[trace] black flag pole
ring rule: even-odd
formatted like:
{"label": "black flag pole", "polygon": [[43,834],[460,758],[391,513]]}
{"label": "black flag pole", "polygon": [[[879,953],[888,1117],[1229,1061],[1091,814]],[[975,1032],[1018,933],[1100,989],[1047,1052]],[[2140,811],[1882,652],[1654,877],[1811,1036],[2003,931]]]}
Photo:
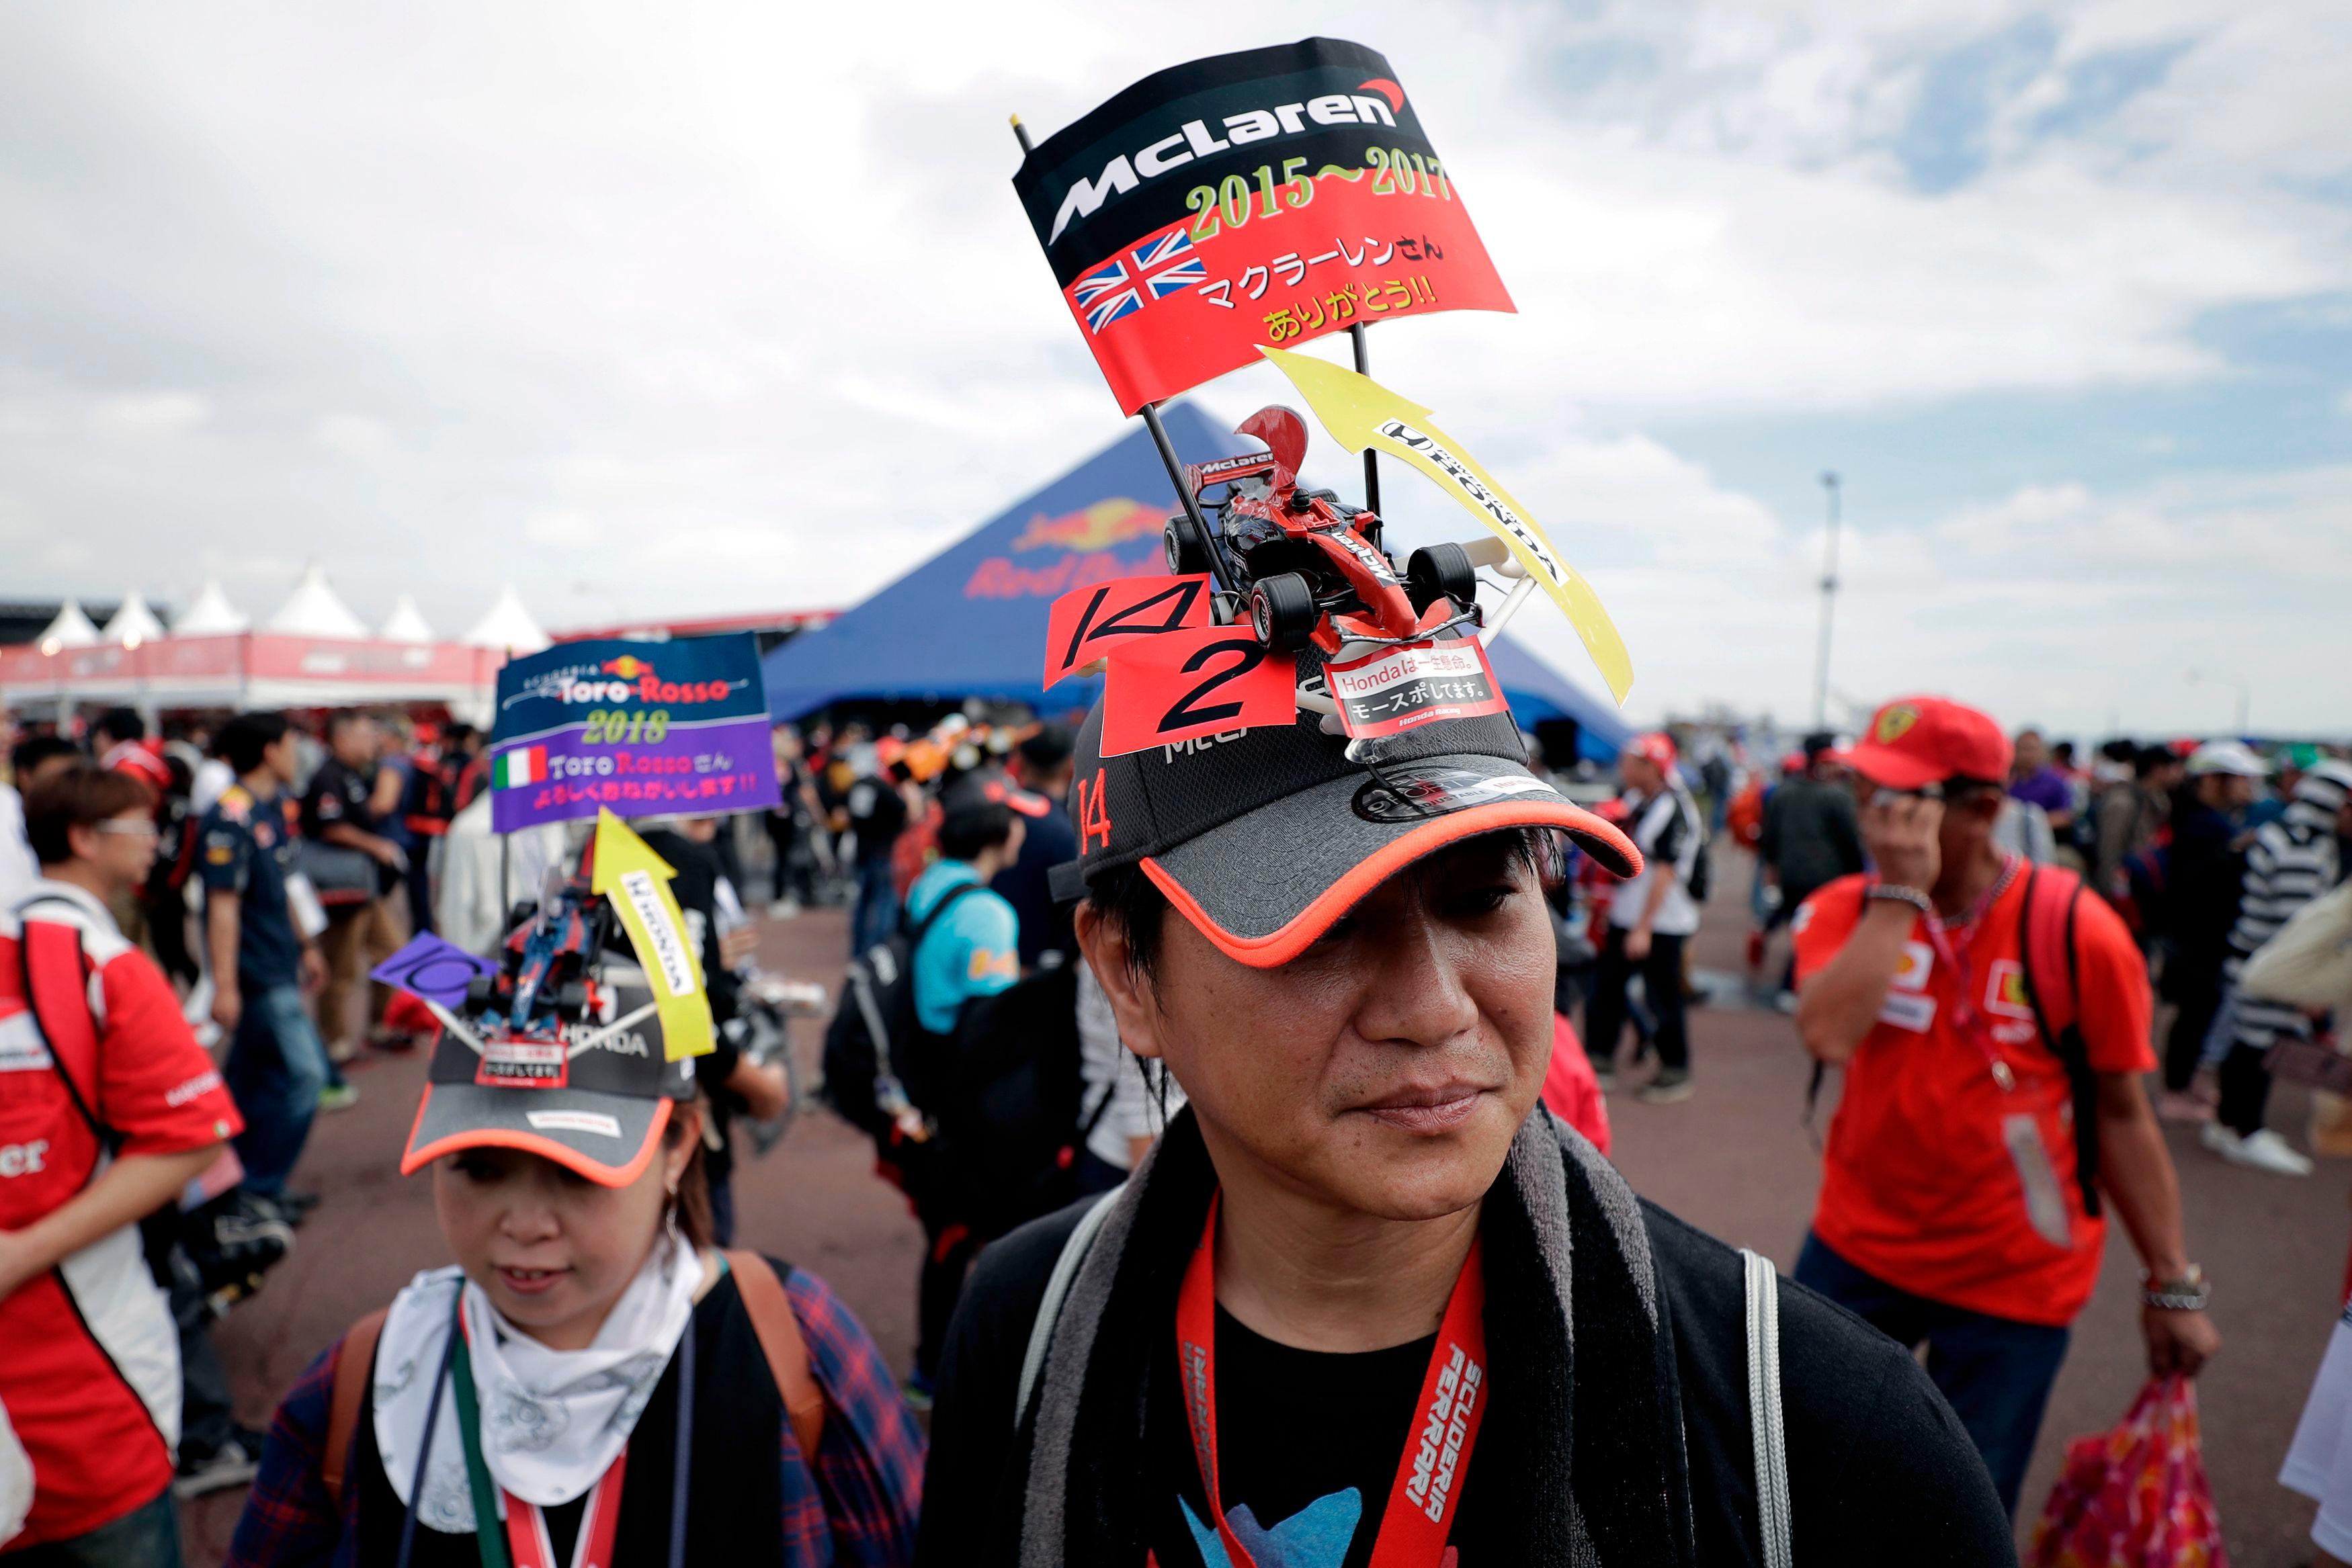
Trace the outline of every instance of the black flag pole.
{"label": "black flag pole", "polygon": [[[1220,622],[1227,622],[1239,609],[1242,594],[1229,575],[1222,552],[1213,547],[1213,533],[1195,497],[1186,481],[1183,467],[1160,417],[1158,402],[1146,402],[1139,411],[1164,465],[1201,554],[1205,558],[1219,591],[1213,598]],[[1010,116],[1011,128],[1025,157],[1034,152],[1034,141],[1017,112]]]}
{"label": "black flag pole", "polygon": [[[1368,444],[1363,453],[1366,508],[1377,515],[1381,514],[1376,451]],[[1355,371],[1369,380],[1368,329],[1365,323],[1359,321],[1349,326]]]}

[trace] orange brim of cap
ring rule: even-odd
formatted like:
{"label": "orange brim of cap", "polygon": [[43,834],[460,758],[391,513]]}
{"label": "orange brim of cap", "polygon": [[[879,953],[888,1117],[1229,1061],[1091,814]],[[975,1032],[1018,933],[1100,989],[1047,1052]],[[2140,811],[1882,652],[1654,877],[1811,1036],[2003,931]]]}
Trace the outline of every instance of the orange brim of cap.
{"label": "orange brim of cap", "polygon": [[[1272,968],[1297,956],[1382,882],[1418,861],[1462,840],[1500,831],[1532,827],[1563,829],[1606,866],[1623,875],[1639,875],[1643,859],[1633,842],[1614,825],[1552,794],[1549,799],[1500,800],[1430,818],[1388,838],[1369,853],[1338,870],[1295,911],[1271,929],[1256,933],[1234,928],[1244,922],[1213,913],[1211,905],[1223,903],[1209,886],[1190,887],[1168,861],[1203,843],[1198,839],[1164,857],[1146,857],[1139,862],[1144,873],[1192,925],[1229,957],[1252,967]],[[1231,869],[1246,877],[1256,868],[1244,863]]]}
{"label": "orange brim of cap", "polygon": [[[642,1176],[660,1145],[671,1113],[672,1102],[667,1098],[624,1103],[651,1107],[646,1127],[625,1151],[628,1157],[621,1164],[600,1160],[582,1147],[528,1127],[475,1123],[429,1134],[425,1124],[437,1094],[468,1092],[499,1096],[506,1103],[543,1091],[479,1088],[463,1084],[429,1084],[422,1096],[399,1169],[405,1177],[443,1156],[472,1147],[508,1147],[544,1157],[598,1185],[614,1188],[631,1186]],[[600,1101],[619,1097],[598,1095]]]}

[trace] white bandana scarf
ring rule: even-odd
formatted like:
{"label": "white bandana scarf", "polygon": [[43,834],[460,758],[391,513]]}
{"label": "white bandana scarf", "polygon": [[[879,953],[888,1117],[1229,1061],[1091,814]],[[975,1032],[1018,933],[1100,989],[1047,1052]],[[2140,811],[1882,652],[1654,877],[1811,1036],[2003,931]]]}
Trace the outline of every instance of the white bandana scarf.
{"label": "white bandana scarf", "polygon": [[[417,1451],[451,1325],[452,1291],[461,1288],[472,1369],[480,1404],[483,1458],[499,1488],[542,1508],[567,1502],[588,1492],[620,1453],[684,1333],[705,1272],[698,1254],[674,1233],[656,1246],[586,1350],[551,1350],[502,1318],[483,1291],[454,1266],[419,1273],[394,1299],[382,1329],[373,1385],[374,1430],[385,1475],[400,1501],[409,1504]],[[477,1526],[452,1393],[444,1388],[421,1499],[413,1503],[421,1524],[446,1533],[470,1533]]]}

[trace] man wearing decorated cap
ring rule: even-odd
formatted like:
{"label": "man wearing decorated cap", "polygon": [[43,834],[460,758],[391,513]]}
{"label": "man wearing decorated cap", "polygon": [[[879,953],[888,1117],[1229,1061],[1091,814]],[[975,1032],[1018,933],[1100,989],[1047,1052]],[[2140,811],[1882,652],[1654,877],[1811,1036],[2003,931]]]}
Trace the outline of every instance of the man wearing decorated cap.
{"label": "man wearing decorated cap", "polygon": [[[1627,837],[1532,776],[1507,712],[1428,723],[1357,752],[1314,715],[1108,756],[1100,705],[1080,730],[1071,807],[1081,854],[1056,880],[1128,1048],[1172,1070],[1191,1101],[1122,1189],[1019,1229],[985,1253],[966,1292],[942,1367],[919,1563],[1231,1565],[1753,1562],[1790,1520],[1806,1563],[2007,1562],[2010,1533],[1981,1466],[1917,1365],[1886,1339],[1637,1197],[1591,1145],[1536,1104],[1551,1048],[1554,941],[1542,892],[1564,832],[1621,876],[1643,863]],[[1759,1382],[1780,1403],[1749,1407],[1749,1326],[1759,1325]]]}
{"label": "man wearing decorated cap", "polygon": [[1924,695],[1886,705],[1844,758],[1856,775],[1863,840],[1876,871],[1830,883],[1796,916],[1799,1035],[1816,1060],[1845,1068],[1844,1088],[1826,1146],[1822,1190],[1796,1277],[1928,1355],[1926,1366],[1983,1455],[2005,1505],[2013,1508],[2070,1329],[2095,1284],[2110,1203],[2145,1263],[2142,1323],[2153,1372],[2194,1374],[2219,1343],[2205,1315],[2205,1279],[2185,1251],[2174,1170],[2139,1080],[2155,1063],[2148,1043],[2152,1002],[2140,955],[2117,915],[2069,873],[1998,852],[1993,836],[2012,761],[2008,738],[1986,714]]}
{"label": "man wearing decorated cap", "polygon": [[1635,973],[1643,977],[1647,1002],[1655,1019],[1654,1040],[1660,1069],[1638,1096],[1651,1103],[1673,1103],[1692,1092],[1685,1012],[1684,955],[1685,944],[1699,927],[1699,907],[1691,894],[1691,880],[1705,845],[1700,814],[1677,773],[1677,750],[1672,737],[1659,731],[1634,737],[1619,758],[1630,837],[1640,853],[1640,869],[1610,900],[1607,929],[1586,1019],[1586,1043],[1604,1088],[1613,1082],[1613,1060],[1626,1016],[1627,988]]}

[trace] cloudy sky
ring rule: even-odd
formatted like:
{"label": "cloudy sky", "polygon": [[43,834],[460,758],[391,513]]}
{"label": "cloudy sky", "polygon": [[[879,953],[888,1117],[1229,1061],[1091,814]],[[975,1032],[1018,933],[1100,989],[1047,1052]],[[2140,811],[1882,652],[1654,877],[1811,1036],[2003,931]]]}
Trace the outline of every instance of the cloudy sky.
{"label": "cloudy sky", "polygon": [[[2352,732],[2352,7],[2179,0],[2025,7],[1965,0],[1698,6],[1651,3],[856,6],[578,4],[53,5],[0,3],[0,593],[187,598],[208,573],[264,615],[313,558],[369,618],[405,591],[454,632],[510,580],[548,624],[852,601],[1122,431],[1012,195],[1008,110],[1049,131],[1148,70],[1193,56],[1327,32],[1382,49],[1413,97],[1522,313],[1441,315],[1374,336],[1375,373],[1424,404],[1504,478],[1599,587],[1633,649],[1639,718],[1717,702],[1801,719],[1810,707],[1825,467],[1843,475],[1848,529],[1832,688],[1848,702],[1927,688],[2081,734],[2223,727],[2246,680],[2258,729]],[[1210,412],[1236,419],[1283,389],[1256,371],[1207,387]],[[1598,687],[1567,629],[1547,614],[1533,635],[1571,675]],[[1391,483],[1404,522],[1444,524],[1435,491]]]}

